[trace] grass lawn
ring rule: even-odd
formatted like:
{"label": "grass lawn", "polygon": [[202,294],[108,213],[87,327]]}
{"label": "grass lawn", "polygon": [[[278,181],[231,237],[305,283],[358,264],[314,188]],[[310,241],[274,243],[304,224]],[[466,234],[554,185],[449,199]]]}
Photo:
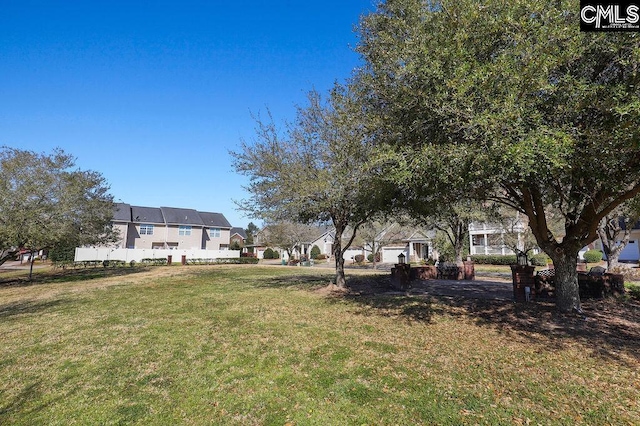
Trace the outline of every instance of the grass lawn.
{"label": "grass lawn", "polygon": [[176,266],[38,273],[34,284],[25,284],[13,275],[0,275],[0,424],[238,424],[310,425],[461,424],[640,424],[640,308],[628,307],[630,314],[614,323],[609,319],[618,302],[596,302],[589,320],[556,317],[551,307],[542,304],[520,305],[419,297],[329,294],[322,289],[329,281],[328,270],[256,266]]}

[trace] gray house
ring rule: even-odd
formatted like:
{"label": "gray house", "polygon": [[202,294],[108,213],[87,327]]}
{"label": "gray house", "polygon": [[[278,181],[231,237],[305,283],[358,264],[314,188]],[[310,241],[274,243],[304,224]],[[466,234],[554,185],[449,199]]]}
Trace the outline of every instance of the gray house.
{"label": "gray house", "polygon": [[231,226],[222,213],[201,212],[191,209],[167,207],[151,207],[133,206],[123,203],[117,203],[112,225],[119,231],[120,239],[116,244],[117,248],[154,249],[192,249],[225,250],[229,247]]}

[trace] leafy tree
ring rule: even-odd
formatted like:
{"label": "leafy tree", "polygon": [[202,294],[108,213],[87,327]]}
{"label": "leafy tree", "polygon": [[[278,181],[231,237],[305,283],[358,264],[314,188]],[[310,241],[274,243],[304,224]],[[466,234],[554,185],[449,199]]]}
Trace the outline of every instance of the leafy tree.
{"label": "leafy tree", "polygon": [[257,234],[260,229],[257,227],[255,223],[251,222],[250,221],[244,231],[247,235],[247,245],[249,245],[253,244],[253,240],[255,235]]}
{"label": "leafy tree", "polygon": [[311,248],[310,255],[311,259],[317,259],[317,258],[321,253],[321,252],[320,248],[316,245],[315,245]]}
{"label": "leafy tree", "polygon": [[28,249],[33,253],[58,246],[64,247],[103,243],[113,241],[115,235],[110,226],[114,208],[113,201],[104,178],[99,173],[92,171],[84,171],[74,168],[74,158],[57,148],[51,155],[5,147],[0,152],[0,264],[11,258],[21,249]]}
{"label": "leafy tree", "polygon": [[[361,40],[358,47],[366,63],[354,80],[363,103],[372,117],[371,136],[390,147],[389,161],[412,162],[436,183],[450,180],[454,188],[463,183],[474,196],[497,201],[524,213],[540,248],[546,252],[555,264],[557,292],[556,307],[560,311],[580,310],[576,265],[579,250],[596,239],[598,224],[619,205],[640,193],[640,71],[640,35],[636,33],[580,33],[577,5],[571,1],[516,0],[512,1],[441,0],[392,0],[379,4],[377,12],[364,18],[360,26]],[[560,235],[549,227],[548,206],[559,212],[563,228]]]}
{"label": "leafy tree", "polygon": [[[256,140],[251,143],[243,142],[240,150],[232,153],[236,170],[252,179],[247,189],[252,199],[242,201],[239,206],[251,215],[275,222],[288,221],[306,223],[331,222],[335,230],[333,249],[336,272],[335,284],[340,287],[346,286],[343,255],[353,240],[359,227],[380,208],[380,199],[390,199],[381,194],[382,187],[367,184],[371,171],[366,165],[372,143],[366,138],[357,106],[353,101],[353,94],[341,87],[336,87],[325,103],[316,91],[309,94],[307,107],[298,108],[295,122],[288,125],[285,133],[279,132],[272,120],[265,122],[258,118]],[[348,229],[350,233],[343,246],[343,235]]]}
{"label": "leafy tree", "polygon": [[230,250],[241,250],[242,248],[241,244],[237,240],[233,240],[235,241],[232,241],[229,247]]}

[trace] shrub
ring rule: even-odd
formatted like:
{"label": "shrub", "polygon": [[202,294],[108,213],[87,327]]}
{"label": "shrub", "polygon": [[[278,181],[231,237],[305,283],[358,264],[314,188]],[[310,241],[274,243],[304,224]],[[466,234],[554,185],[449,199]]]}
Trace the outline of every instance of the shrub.
{"label": "shrub", "polygon": [[[517,260],[516,255],[472,255],[471,258],[474,263],[479,264],[502,265],[509,265],[516,264]],[[442,263],[442,260],[439,261]]]}
{"label": "shrub", "polygon": [[360,263],[364,262],[364,255],[360,254],[356,255],[355,255],[354,259],[356,263]]}
{"label": "shrub", "polygon": [[318,257],[321,253],[320,248],[316,245],[314,245],[311,249],[310,253],[311,259],[317,259]]}
{"label": "shrub", "polygon": [[316,259],[317,260],[325,260],[327,259],[327,255],[325,254],[319,254]]}
{"label": "shrub", "polygon": [[147,265],[166,265],[168,262],[167,258],[146,258],[141,260],[141,263]]}
{"label": "shrub", "polygon": [[279,257],[274,257],[274,253],[276,253],[272,250],[274,249],[268,248],[264,251],[263,258],[266,259],[276,259]]}
{"label": "shrub", "polygon": [[548,256],[544,253],[540,253],[535,255],[534,255],[529,258],[531,265],[536,266],[545,266],[551,262]]}
{"label": "shrub", "polygon": [[52,248],[49,252],[48,256],[51,261],[55,263],[60,262],[73,262],[75,257],[75,245],[59,245]]}
{"label": "shrub", "polygon": [[369,262],[373,262],[374,258],[374,256],[371,252],[369,255],[368,253],[367,259]]}
{"label": "shrub", "polygon": [[583,256],[584,260],[588,263],[596,263],[601,261],[603,256],[602,252],[598,250],[589,250],[585,252]]}

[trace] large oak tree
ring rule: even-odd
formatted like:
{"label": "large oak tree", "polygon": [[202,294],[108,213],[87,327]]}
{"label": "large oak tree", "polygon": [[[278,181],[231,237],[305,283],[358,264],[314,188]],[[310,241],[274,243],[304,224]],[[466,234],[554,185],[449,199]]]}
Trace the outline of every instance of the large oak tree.
{"label": "large oak tree", "polygon": [[[389,0],[361,21],[359,50],[366,65],[354,81],[361,86],[364,102],[376,123],[371,132],[399,156],[437,181],[452,175],[477,196],[497,200],[525,214],[538,244],[552,259],[556,268],[557,307],[561,312],[580,308],[576,264],[579,250],[597,238],[598,223],[617,206],[640,193],[640,33],[580,33],[579,28],[579,7],[575,1],[516,0],[512,1],[442,0]],[[547,212],[549,208],[561,213],[562,233],[553,232]]]}
{"label": "large oak tree", "polygon": [[113,200],[105,180],[98,172],[75,169],[74,157],[58,149],[48,154],[5,147],[0,150],[0,264],[12,258],[21,248],[36,252],[62,245],[75,247],[87,244],[97,244],[113,241],[114,235],[110,226],[114,210]]}

